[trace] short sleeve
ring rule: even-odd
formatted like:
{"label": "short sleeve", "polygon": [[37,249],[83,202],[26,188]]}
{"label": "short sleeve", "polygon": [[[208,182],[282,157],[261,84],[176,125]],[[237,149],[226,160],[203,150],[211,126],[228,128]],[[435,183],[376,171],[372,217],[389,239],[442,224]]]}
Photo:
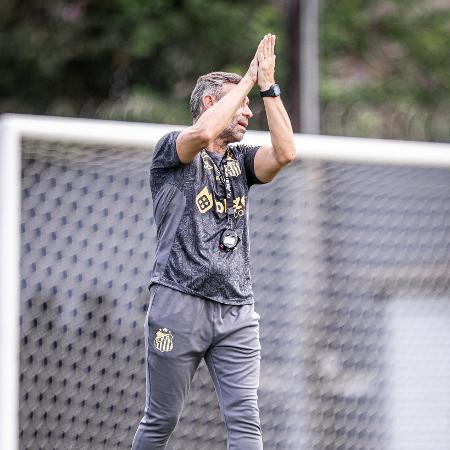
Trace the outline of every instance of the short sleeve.
{"label": "short sleeve", "polygon": [[169,169],[181,165],[182,163],[180,159],[176,150],[176,140],[181,131],[173,131],[163,136],[158,142],[155,147],[152,162],[151,169],[162,169],[166,168]]}
{"label": "short sleeve", "polygon": [[176,140],[180,131],[173,131],[163,136],[156,145],[154,151],[150,171],[150,187],[154,198],[164,184],[173,180],[178,167],[182,165],[182,163],[178,156],[176,149]]}
{"label": "short sleeve", "polygon": [[238,148],[242,152],[244,165],[245,170],[248,184],[249,187],[255,184],[265,184],[264,182],[259,180],[256,176],[254,168],[254,162],[255,156],[260,146],[239,145]]}

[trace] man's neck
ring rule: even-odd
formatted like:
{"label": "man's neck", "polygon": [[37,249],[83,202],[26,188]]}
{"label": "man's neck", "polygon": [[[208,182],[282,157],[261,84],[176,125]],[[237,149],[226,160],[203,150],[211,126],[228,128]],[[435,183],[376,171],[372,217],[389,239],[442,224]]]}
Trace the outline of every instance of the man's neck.
{"label": "man's neck", "polygon": [[225,154],[225,153],[227,149],[227,143],[219,139],[217,139],[211,143],[207,148],[208,151],[215,152],[221,154]]}

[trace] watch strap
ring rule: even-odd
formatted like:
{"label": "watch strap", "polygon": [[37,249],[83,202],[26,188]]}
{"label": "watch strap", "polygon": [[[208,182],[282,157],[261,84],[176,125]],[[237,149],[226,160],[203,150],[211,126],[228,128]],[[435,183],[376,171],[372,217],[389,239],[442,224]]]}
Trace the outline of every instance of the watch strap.
{"label": "watch strap", "polygon": [[280,88],[278,84],[273,84],[269,89],[262,91],[260,91],[261,98],[262,97],[275,97],[279,96],[281,92]]}

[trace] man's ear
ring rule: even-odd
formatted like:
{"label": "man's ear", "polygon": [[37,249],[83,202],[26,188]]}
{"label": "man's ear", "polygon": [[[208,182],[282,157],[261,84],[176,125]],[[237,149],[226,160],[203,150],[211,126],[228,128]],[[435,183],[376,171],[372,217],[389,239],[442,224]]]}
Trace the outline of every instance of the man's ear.
{"label": "man's ear", "polygon": [[215,97],[209,94],[206,95],[202,97],[204,98],[202,98],[204,110],[205,110],[213,106],[216,101]]}

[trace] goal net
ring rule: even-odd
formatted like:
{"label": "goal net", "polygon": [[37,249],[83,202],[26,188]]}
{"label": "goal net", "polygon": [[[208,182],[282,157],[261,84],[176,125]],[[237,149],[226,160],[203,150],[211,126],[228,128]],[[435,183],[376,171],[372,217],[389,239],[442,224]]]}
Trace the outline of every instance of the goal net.
{"label": "goal net", "polygon": [[[249,200],[252,273],[257,310],[261,316],[262,359],[259,398],[264,448],[286,450],[449,450],[450,438],[450,145],[438,144],[296,135],[298,159],[268,185],[252,187]],[[144,321],[148,302],[148,283],[157,239],[149,187],[149,166],[154,145],[163,134],[178,127],[69,119],[4,116],[1,123],[1,378],[2,450],[129,449],[145,405]],[[225,450],[226,436],[215,393],[205,365],[200,365],[181,419],[169,442],[169,450]],[[248,132],[247,143],[269,143],[268,133]]]}

